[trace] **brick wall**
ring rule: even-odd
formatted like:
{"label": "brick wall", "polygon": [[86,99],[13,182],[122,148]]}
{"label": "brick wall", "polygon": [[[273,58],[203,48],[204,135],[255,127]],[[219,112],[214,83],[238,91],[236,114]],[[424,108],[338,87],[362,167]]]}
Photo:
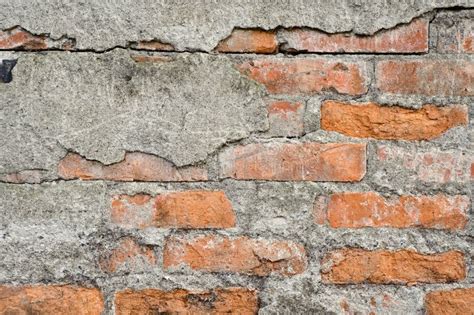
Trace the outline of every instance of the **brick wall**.
{"label": "brick wall", "polygon": [[[70,22],[81,24],[77,32],[67,33],[44,29],[43,21],[32,22],[14,3],[9,5],[22,23],[7,25],[0,32],[0,287],[0,314],[220,314],[225,313],[248,314],[474,314],[472,187],[474,157],[472,148],[474,88],[474,11],[468,7],[432,8],[367,34],[290,23],[265,28],[251,20],[238,25],[207,49],[195,48],[179,26],[171,25],[170,37],[131,36],[124,45],[105,47],[88,46],[86,33],[104,20],[100,13]],[[61,3],[65,16],[70,18],[71,11]],[[106,40],[112,35],[95,29]],[[188,4],[176,11],[192,11]]]}

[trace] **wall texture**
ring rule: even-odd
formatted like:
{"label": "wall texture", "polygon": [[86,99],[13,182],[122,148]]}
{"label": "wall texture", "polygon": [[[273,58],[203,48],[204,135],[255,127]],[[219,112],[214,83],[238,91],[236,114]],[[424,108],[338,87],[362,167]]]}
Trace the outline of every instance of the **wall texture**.
{"label": "wall texture", "polygon": [[0,0],[0,314],[223,314],[474,314],[474,226],[472,212],[474,85],[474,1],[285,1],[281,0],[199,1],[65,1]]}

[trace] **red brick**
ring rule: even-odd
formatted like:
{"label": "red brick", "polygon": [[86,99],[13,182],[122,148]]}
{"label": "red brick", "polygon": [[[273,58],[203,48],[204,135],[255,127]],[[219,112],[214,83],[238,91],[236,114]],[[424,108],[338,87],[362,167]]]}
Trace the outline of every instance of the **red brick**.
{"label": "red brick", "polygon": [[432,23],[433,27],[436,31],[435,44],[437,52],[444,53],[474,54],[474,15],[471,10],[464,10],[466,11],[450,12],[441,12]]}
{"label": "red brick", "polygon": [[278,49],[278,44],[275,32],[255,29],[234,29],[229,37],[221,41],[215,49],[217,51],[223,53],[256,53],[269,54],[276,53]]}
{"label": "red brick", "polygon": [[162,42],[157,40],[151,40],[149,41],[142,41],[135,43],[134,43],[130,46],[135,49],[143,50],[156,51],[174,51],[175,47],[171,44]]}
{"label": "red brick", "polygon": [[397,140],[428,140],[438,137],[451,128],[461,125],[467,125],[468,121],[468,111],[466,106],[453,106],[439,107],[432,105],[425,105],[420,109],[411,109],[395,106],[383,106],[373,103],[367,103],[353,104],[335,101],[325,101],[322,106],[321,111],[321,128],[325,130],[338,132],[351,137]]}
{"label": "red brick", "polygon": [[303,135],[304,130],[304,125],[303,121],[304,111],[304,105],[298,102],[278,101],[273,101],[267,106],[270,128],[268,133],[273,136],[290,137]]}
{"label": "red brick", "polygon": [[220,159],[222,176],[240,179],[273,180],[286,181],[358,181],[362,179],[366,170],[366,144],[338,143],[328,144],[312,143],[260,143],[233,147],[222,153]]}
{"label": "red brick", "polygon": [[253,290],[244,288],[220,288],[209,291],[190,291],[183,289],[178,289],[171,291],[164,291],[156,289],[147,289],[138,291],[128,290],[117,292],[115,295],[115,311],[117,315],[150,314],[194,314],[198,315],[213,314],[238,314],[247,315],[256,314],[258,310],[258,299],[257,292]]}
{"label": "red brick", "polygon": [[89,315],[101,315],[104,309],[104,301],[101,292],[97,289],[63,285],[14,286],[4,285],[0,287],[0,314],[10,315],[19,314],[66,314]]}
{"label": "red brick", "polygon": [[126,228],[144,228],[153,226],[163,228],[207,229],[208,228],[229,228],[235,226],[236,218],[231,204],[224,192],[220,191],[185,191],[161,194],[155,197],[147,195],[136,195],[132,196],[124,195],[115,196],[112,202],[112,222]]}
{"label": "red brick", "polygon": [[152,248],[150,247],[141,245],[131,238],[125,238],[114,248],[102,254],[99,261],[100,268],[104,271],[112,273],[123,269],[137,271],[141,271],[142,269],[146,269],[146,266],[151,266],[156,264],[156,258]]}
{"label": "red brick", "polygon": [[[355,192],[350,192],[346,193],[338,193],[330,195],[327,207],[327,220],[330,226],[334,228],[390,227],[401,228],[415,227],[445,229],[461,229],[466,226],[468,219],[467,214],[470,204],[468,196],[446,196],[441,194],[434,196],[403,196],[396,198],[387,199],[374,192],[361,193]],[[321,222],[319,214],[315,219],[316,223]]]}
{"label": "red brick", "polygon": [[474,314],[474,288],[460,288],[462,289],[457,289],[441,291],[433,291],[428,293],[425,298],[426,315],[461,315]]}
{"label": "red brick", "polygon": [[24,29],[20,27],[16,27],[6,30],[0,31],[0,50],[30,50],[34,51],[39,50],[44,50],[53,48],[56,49],[70,50],[74,48],[75,44],[74,40],[69,38],[63,38],[56,40],[50,39],[46,34],[36,35],[32,34]]}
{"label": "red brick", "polygon": [[269,93],[274,94],[298,94],[309,95],[327,91],[334,91],[341,94],[360,95],[367,92],[367,73],[365,63],[360,63],[348,62],[331,59],[318,59],[290,58],[286,59],[278,58],[272,59],[258,59],[242,63],[237,67],[241,72],[256,81],[264,85]]}
{"label": "red brick", "polygon": [[281,35],[285,43],[282,47],[282,51],[295,52],[320,52],[333,53],[337,52],[360,53],[407,53],[428,52],[428,21],[425,19],[416,19],[410,23],[396,27],[392,29],[380,31],[371,36],[364,36],[340,33],[341,34],[330,34],[317,30],[305,28],[293,28],[282,32]]}
{"label": "red brick", "polygon": [[184,266],[196,270],[211,272],[233,272],[261,276],[265,276],[273,273],[288,276],[302,273],[306,268],[307,263],[305,250],[302,245],[289,241],[276,241],[252,239],[245,237],[230,238],[221,236],[210,236],[203,236],[192,239],[185,239],[176,237],[167,239],[165,245],[163,256],[163,264],[165,269],[172,269]]}
{"label": "red brick", "polygon": [[468,182],[470,175],[470,166],[471,162],[469,157],[465,156],[462,151],[442,151],[435,149],[428,152],[420,151],[414,148],[406,148],[395,146],[380,145],[376,147],[376,157],[379,162],[377,168],[391,167],[395,163],[398,169],[404,169],[412,172],[415,178],[423,182],[432,183],[450,183],[454,182],[461,183]]}
{"label": "red brick", "polygon": [[68,179],[73,179],[94,180],[100,179],[116,181],[194,181],[207,180],[207,170],[203,168],[191,166],[191,167],[178,168],[170,162],[154,155],[142,153],[126,153],[123,161],[109,165],[105,165],[99,162],[86,159],[77,154],[69,153],[60,161],[58,168],[58,173],[61,178]]}
{"label": "red brick", "polygon": [[357,284],[361,283],[384,284],[406,284],[410,285],[418,283],[442,283],[463,280],[466,276],[466,266],[463,253],[456,251],[434,254],[421,254],[411,250],[406,250],[390,251],[384,250],[370,251],[359,249],[340,249],[329,253],[322,259],[322,268],[321,272],[323,282],[327,283],[342,284]]}
{"label": "red brick", "polygon": [[457,60],[449,59],[441,60],[419,59],[411,60],[386,60],[378,62],[376,66],[377,88],[383,92],[404,95],[410,95],[414,94],[432,96],[474,96],[474,62],[463,60]]}

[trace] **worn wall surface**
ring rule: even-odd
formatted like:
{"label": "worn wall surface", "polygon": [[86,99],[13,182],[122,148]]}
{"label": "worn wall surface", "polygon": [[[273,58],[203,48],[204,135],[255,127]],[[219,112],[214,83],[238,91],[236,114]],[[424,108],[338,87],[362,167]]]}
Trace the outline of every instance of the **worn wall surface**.
{"label": "worn wall surface", "polygon": [[231,1],[27,0],[0,0],[0,314],[150,314],[173,313],[206,314],[474,314],[474,226],[472,212],[474,85],[474,2],[470,0],[381,1],[239,0]]}

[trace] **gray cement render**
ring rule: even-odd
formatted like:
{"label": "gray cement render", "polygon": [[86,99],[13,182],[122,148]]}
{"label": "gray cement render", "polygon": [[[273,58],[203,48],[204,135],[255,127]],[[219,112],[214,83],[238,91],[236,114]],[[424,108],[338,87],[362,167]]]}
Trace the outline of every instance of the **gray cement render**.
{"label": "gray cement render", "polygon": [[[440,7],[473,6],[469,1],[399,1],[382,8],[382,2],[342,1],[340,7],[329,1],[311,2],[248,1],[187,3],[177,1],[140,3],[120,1],[51,1],[41,2],[0,0],[0,29],[19,25],[34,33],[49,33],[56,38],[66,35],[75,38],[79,48],[93,50],[89,52],[1,53],[0,59],[18,59],[11,83],[0,83],[0,175],[25,170],[43,170],[45,182],[33,185],[0,183],[0,284],[39,284],[62,283],[97,286],[105,293],[106,314],[113,314],[113,296],[116,291],[127,288],[196,289],[237,286],[254,288],[259,291],[261,314],[341,314],[341,302],[345,300],[352,312],[394,314],[422,314],[425,293],[431,290],[473,286],[474,278],[472,267],[474,226],[471,213],[468,228],[458,231],[411,229],[333,229],[313,223],[312,209],[315,198],[335,192],[350,191],[376,191],[386,196],[409,194],[460,194],[472,197],[472,182],[423,183],[409,171],[392,164],[380,165],[375,158],[375,145],[380,143],[396,148],[458,152],[472,158],[473,112],[470,108],[470,125],[455,128],[431,142],[381,141],[352,138],[319,129],[321,101],[332,99],[358,102],[373,101],[416,108],[426,103],[441,105],[460,103],[472,107],[473,98],[383,95],[374,89],[359,97],[340,96],[329,92],[311,97],[279,96],[305,103],[305,135],[294,139],[269,137],[264,100],[270,97],[263,87],[239,74],[233,65],[240,60],[257,56],[225,56],[202,53],[172,53],[170,62],[136,63],[129,56],[132,52],[120,48],[104,54],[95,52],[139,40],[156,38],[173,44],[180,50],[210,50],[235,27],[310,26],[331,32],[348,31],[370,33],[408,21],[418,15]],[[216,158],[221,148],[260,141],[368,142],[368,169],[366,177],[359,183],[278,182],[221,180]],[[289,278],[276,276],[256,277],[227,273],[201,273],[183,269],[168,273],[161,268],[163,241],[169,235],[201,235],[210,233],[302,242],[307,252],[309,264],[305,273]],[[392,249],[411,248],[427,254],[456,249],[466,252],[467,278],[459,283],[415,286],[383,285],[327,285],[320,282],[320,259],[330,250],[347,246],[371,249]],[[110,199],[115,194],[158,193],[188,189],[224,190],[236,211],[237,227],[224,230],[123,229],[113,225],[110,219]],[[212,181],[193,183],[129,183],[70,181],[57,180],[56,164],[69,150],[108,164],[121,160],[125,151],[139,151],[159,155],[179,165],[207,163]],[[111,274],[100,271],[98,257],[125,237],[132,237],[142,244],[152,246],[158,261],[156,266],[144,265],[136,269],[125,266]],[[346,60],[364,60],[371,64],[384,57],[370,56],[337,56]],[[432,54],[430,58],[473,58]],[[384,294],[390,297],[390,303],[383,303]]]}

